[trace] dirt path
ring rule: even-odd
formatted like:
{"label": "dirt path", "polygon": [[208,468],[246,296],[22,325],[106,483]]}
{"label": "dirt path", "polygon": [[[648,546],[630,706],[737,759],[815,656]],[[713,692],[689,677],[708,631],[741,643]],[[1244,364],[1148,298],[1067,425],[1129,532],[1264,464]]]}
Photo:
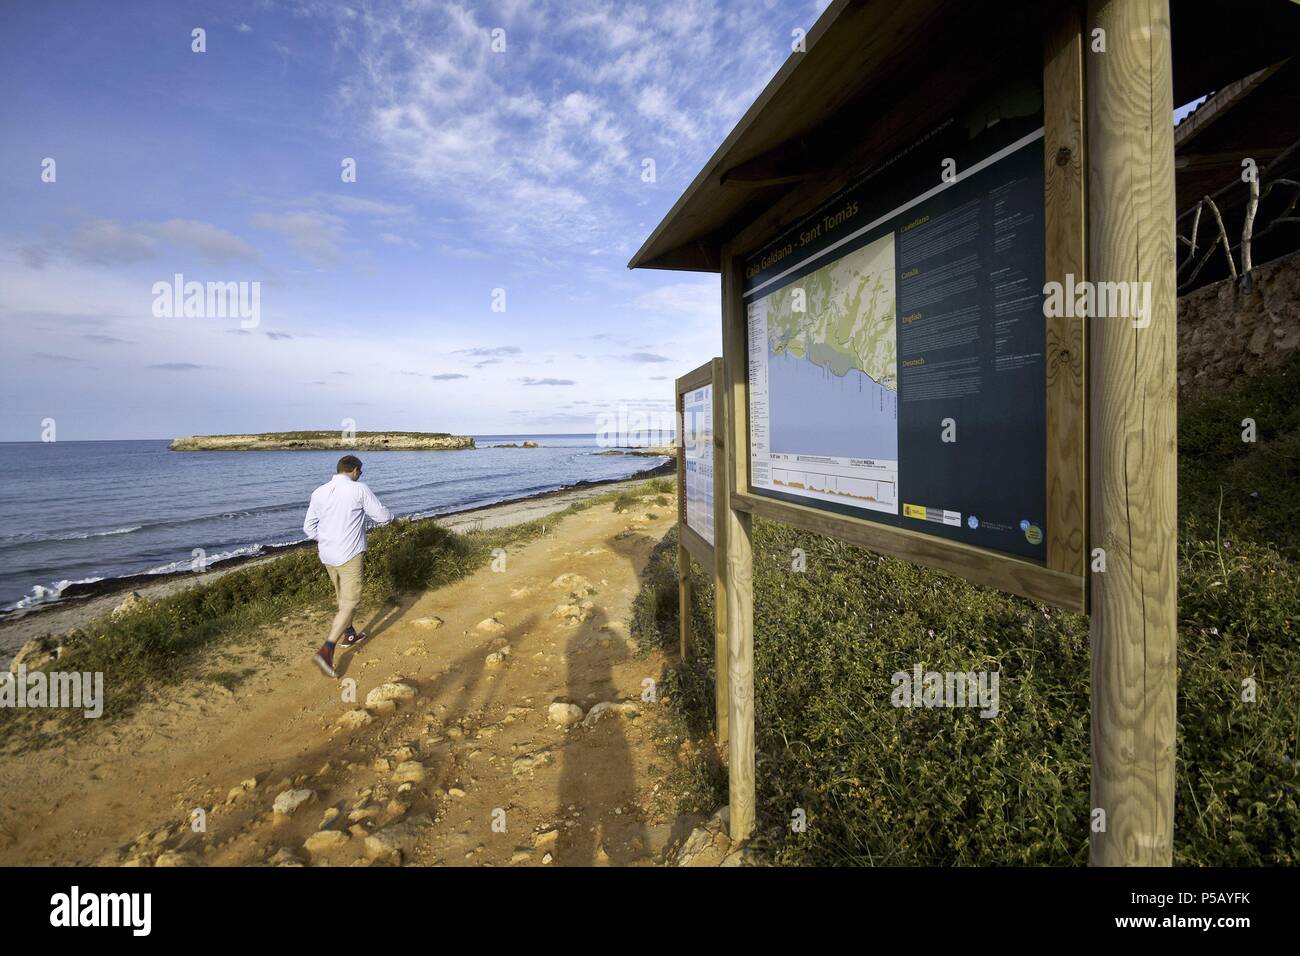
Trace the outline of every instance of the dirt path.
{"label": "dirt path", "polygon": [[[626,626],[648,554],[670,526],[674,510],[645,499],[643,507],[618,515],[606,503],[560,520],[554,532],[508,551],[501,569],[485,568],[457,584],[361,614],[372,639],[340,663],[340,682],[325,679],[309,661],[325,626],[325,614],[306,614],[282,621],[257,642],[211,652],[210,670],[243,675],[233,692],[212,681],[188,682],[125,720],[58,749],[6,758],[0,778],[0,864],[245,865],[258,863],[568,865],[656,863],[700,821],[657,815],[670,803],[655,773],[654,704],[642,699],[647,680],[659,680],[665,661],[658,651],[638,657]],[[360,710],[370,693],[386,683],[404,685],[395,709]],[[555,701],[578,704],[588,719],[565,729],[550,717]],[[288,814],[272,812],[277,797],[291,790],[306,801]],[[205,832],[195,832],[196,809],[203,811]],[[352,680],[356,697],[343,699]]]}

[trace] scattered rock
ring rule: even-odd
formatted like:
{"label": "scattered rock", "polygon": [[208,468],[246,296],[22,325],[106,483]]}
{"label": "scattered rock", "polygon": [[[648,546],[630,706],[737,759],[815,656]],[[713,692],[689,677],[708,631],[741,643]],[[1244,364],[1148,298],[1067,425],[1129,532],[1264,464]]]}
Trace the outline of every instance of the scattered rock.
{"label": "scattered rock", "polygon": [[301,859],[294,850],[288,847],[281,847],[277,851],[268,861],[270,865],[279,867],[284,866],[302,866],[303,864]]}
{"label": "scattered rock", "polygon": [[512,776],[519,776],[525,773],[530,773],[539,768],[553,764],[554,754],[549,748],[529,754],[523,755],[514,759],[512,763]]}
{"label": "scattered rock", "polygon": [[594,603],[588,600],[577,603],[560,604],[553,609],[551,617],[562,620],[568,626],[577,626],[590,618],[594,610]]}
{"label": "scattered rock", "polygon": [[367,836],[365,840],[365,854],[368,860],[391,860],[400,862],[404,855],[408,856],[419,837],[428,828],[430,820],[427,816],[421,815],[402,823],[389,826]]}
{"label": "scattered rock", "polygon": [[346,844],[350,839],[349,833],[341,830],[321,830],[309,836],[303,845],[308,854],[315,855],[333,850]]}
{"label": "scattered rock", "polygon": [[742,849],[732,843],[726,832],[729,822],[729,807],[723,805],[705,825],[695,828],[677,851],[675,864],[680,867],[708,867],[724,865],[734,866],[740,864],[740,858],[727,862]]}
{"label": "scattered rock", "polygon": [[154,863],[154,867],[191,867],[200,865],[199,860],[191,854],[182,852],[168,851],[161,854]]}
{"label": "scattered rock", "polygon": [[274,813],[284,816],[292,815],[298,808],[315,800],[315,792],[309,789],[285,790],[277,796],[273,804]]}
{"label": "scattered rock", "polygon": [[429,629],[435,629],[441,627],[444,623],[442,618],[435,616],[427,616],[415,619],[411,622],[414,626]]}
{"label": "scattered rock", "polygon": [[506,630],[506,626],[495,617],[491,617],[481,621],[475,626],[475,630],[481,633],[499,634]]}
{"label": "scattered rock", "polygon": [[30,640],[23,645],[13,659],[9,668],[10,673],[17,674],[19,668],[24,667],[28,670],[36,670],[58,659],[58,644],[48,636],[42,636]]}
{"label": "scattered rock", "polygon": [[373,717],[363,709],[354,709],[344,712],[335,722],[337,728],[348,730],[354,730],[364,726],[372,721]]}
{"label": "scattered rock", "polygon": [[398,784],[405,783],[418,783],[424,781],[426,774],[426,768],[417,761],[409,760],[401,763],[392,771],[391,781]]}
{"label": "scattered rock", "polygon": [[595,704],[582,721],[583,727],[589,727],[608,714],[614,714],[619,716],[634,717],[639,715],[639,709],[636,703],[629,701],[608,701]]}
{"label": "scattered rock", "polygon": [[128,595],[121,603],[114,608],[110,615],[111,620],[115,621],[132,612],[138,610],[147,603],[138,592],[132,591]]}
{"label": "scattered rock", "polygon": [[551,582],[551,586],[565,590],[578,595],[595,594],[596,590],[589,580],[582,576],[572,572],[562,574]]}
{"label": "scattered rock", "polygon": [[365,702],[365,709],[386,712],[394,709],[397,702],[405,702],[414,699],[417,695],[417,690],[409,684],[398,682],[389,682],[380,685],[371,690],[367,695]]}
{"label": "scattered rock", "polygon": [[548,707],[548,719],[558,726],[567,728],[577,723],[583,719],[583,711],[581,707],[575,704],[556,701]]}

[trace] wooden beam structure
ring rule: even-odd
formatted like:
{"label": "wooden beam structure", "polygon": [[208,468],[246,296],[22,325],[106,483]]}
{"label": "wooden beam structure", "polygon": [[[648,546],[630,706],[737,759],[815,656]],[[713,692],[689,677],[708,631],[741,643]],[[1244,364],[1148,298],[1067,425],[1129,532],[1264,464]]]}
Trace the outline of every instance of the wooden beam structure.
{"label": "wooden beam structure", "polygon": [[1105,51],[1088,53],[1086,68],[1089,213],[1089,273],[1094,282],[1139,282],[1152,291],[1148,326],[1122,318],[1094,319],[1091,324],[1091,543],[1105,551],[1105,572],[1094,573],[1091,591],[1092,699],[1091,703],[1093,823],[1089,859],[1093,865],[1171,865],[1172,857],[1176,715],[1176,310],[1171,49],[1169,0],[1091,0],[1087,27],[1104,31]]}
{"label": "wooden beam structure", "polygon": [[[1062,607],[1091,612],[1093,865],[1169,865],[1172,857],[1176,682],[1176,346],[1174,105],[1279,62],[1283,26],[1300,22],[1300,5],[1243,0],[1265,31],[1187,5],[1179,8],[1177,40],[1171,28],[1169,0],[1081,0],[1059,4],[917,0],[834,0],[807,35],[807,53],[791,56],[633,258],[631,267],[718,270],[722,280],[721,416],[727,436],[714,528],[722,547],[716,565],[719,740],[727,740],[731,838],[744,841],[756,826],[754,672],[753,517],[775,520]],[[1048,283],[1135,283],[1152,291],[1147,315],[1046,314],[1043,342],[1046,450],[1045,556],[1039,561],[926,533],[923,527],[857,518],[750,483],[750,361],[745,269],[835,198],[879,175],[882,190],[913,148],[944,129],[967,130],[970,143],[1000,122],[1003,134],[1037,115],[1041,116],[1043,175],[1043,276]],[[1223,52],[1224,31],[1258,36],[1255,46]],[[1276,74],[1265,71],[1245,82],[1263,83]],[[1208,127],[1213,109],[1195,122]]]}
{"label": "wooden beam structure", "polygon": [[[727,442],[726,480],[728,484],[727,506],[722,513],[727,545],[723,571],[725,591],[725,640],[727,652],[728,710],[729,836],[734,842],[749,838],[754,828],[756,816],[755,781],[755,733],[753,691],[753,588],[752,517],[736,506],[736,490],[749,487],[748,444],[748,353],[744,327],[736,322],[723,321],[723,381],[727,430],[732,439]],[[741,293],[743,265],[731,246],[725,246],[722,279],[722,313],[724,318],[738,314],[743,308]]]}

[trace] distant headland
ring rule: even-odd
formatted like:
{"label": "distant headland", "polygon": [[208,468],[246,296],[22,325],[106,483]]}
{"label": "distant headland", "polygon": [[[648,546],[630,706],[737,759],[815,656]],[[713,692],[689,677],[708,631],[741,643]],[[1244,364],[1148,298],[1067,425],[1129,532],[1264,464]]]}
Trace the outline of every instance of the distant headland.
{"label": "distant headland", "polygon": [[276,450],[338,450],[361,451],[405,450],[458,450],[476,448],[474,437],[437,433],[400,431],[382,432],[358,431],[345,438],[340,431],[297,431],[251,434],[239,434],[178,437],[172,440],[168,448],[175,451],[253,451]]}

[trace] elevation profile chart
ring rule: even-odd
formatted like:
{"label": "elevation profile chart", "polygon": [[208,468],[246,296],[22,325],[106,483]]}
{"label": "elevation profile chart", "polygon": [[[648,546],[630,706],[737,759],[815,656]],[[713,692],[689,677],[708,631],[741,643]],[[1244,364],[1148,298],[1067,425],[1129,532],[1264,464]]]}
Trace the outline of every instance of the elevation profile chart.
{"label": "elevation profile chart", "polygon": [[890,233],[748,304],[748,325],[752,479],[754,486],[872,511],[898,515],[898,386],[894,235]]}

